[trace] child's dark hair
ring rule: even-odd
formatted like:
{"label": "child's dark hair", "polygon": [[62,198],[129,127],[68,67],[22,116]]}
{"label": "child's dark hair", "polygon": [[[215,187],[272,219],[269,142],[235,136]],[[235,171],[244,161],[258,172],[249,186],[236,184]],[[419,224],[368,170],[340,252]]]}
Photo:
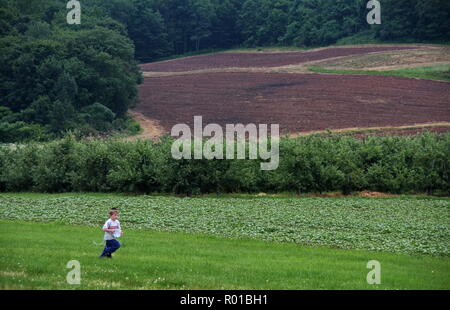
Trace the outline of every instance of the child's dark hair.
{"label": "child's dark hair", "polygon": [[117,208],[111,208],[109,212],[109,215],[112,216],[114,214],[118,214],[119,212]]}

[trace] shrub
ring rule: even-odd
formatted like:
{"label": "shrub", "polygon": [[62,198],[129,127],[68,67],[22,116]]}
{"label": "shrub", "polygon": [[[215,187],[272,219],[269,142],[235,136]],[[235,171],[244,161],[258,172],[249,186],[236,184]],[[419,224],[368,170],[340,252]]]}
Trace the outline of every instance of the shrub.
{"label": "shrub", "polygon": [[186,194],[244,192],[250,193],[263,192],[293,192],[297,193],[339,191],[348,194],[353,191],[368,190],[395,193],[428,192],[449,194],[450,182],[450,133],[441,135],[426,133],[412,137],[392,137],[370,136],[362,140],[338,135],[321,135],[292,139],[283,138],[280,142],[280,164],[278,169],[273,171],[260,171],[260,160],[174,160],[171,155],[172,138],[166,136],[158,143],[148,141],[126,142],[118,140],[77,140],[70,136],[58,141],[17,145],[4,145],[0,147],[0,191],[21,191],[34,190],[48,192],[76,191],[162,193]]}

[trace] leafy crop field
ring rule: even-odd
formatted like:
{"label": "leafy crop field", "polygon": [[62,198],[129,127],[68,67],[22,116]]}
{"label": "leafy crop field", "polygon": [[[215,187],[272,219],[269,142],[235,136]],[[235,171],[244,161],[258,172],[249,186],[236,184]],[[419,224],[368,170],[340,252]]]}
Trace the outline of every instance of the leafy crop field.
{"label": "leafy crop field", "polygon": [[[33,221],[38,222],[57,222],[76,225],[84,225],[100,227],[106,219],[109,208],[116,207],[121,210],[121,221],[124,228],[143,229],[155,231],[213,235],[229,238],[247,238],[312,246],[321,246],[345,249],[359,249],[414,254],[426,254],[449,257],[450,253],[450,199],[407,197],[377,198],[313,198],[259,197],[181,198],[146,196],[130,196],[95,194],[60,194],[56,195],[34,194],[0,194],[0,219]],[[98,238],[101,242],[101,233]]]}

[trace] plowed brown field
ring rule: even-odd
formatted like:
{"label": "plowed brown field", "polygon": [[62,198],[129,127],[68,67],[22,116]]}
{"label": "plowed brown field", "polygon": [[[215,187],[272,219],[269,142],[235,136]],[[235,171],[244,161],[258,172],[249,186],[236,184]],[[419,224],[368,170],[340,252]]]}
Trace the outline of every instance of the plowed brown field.
{"label": "plowed brown field", "polygon": [[254,67],[276,67],[297,64],[343,56],[359,55],[376,52],[380,52],[398,50],[408,50],[420,48],[426,48],[415,46],[369,46],[367,47],[339,47],[300,52],[262,53],[223,53],[202,55],[146,64],[141,65],[141,70],[149,72],[177,72],[218,68],[222,68],[237,67],[241,68]]}
{"label": "plowed brown field", "polygon": [[205,123],[216,123],[223,125],[230,123],[280,124],[283,133],[292,133],[327,129],[396,126],[438,122],[448,122],[450,118],[450,83],[397,77],[307,74],[257,73],[214,73],[152,78],[147,78],[140,88],[140,96],[143,103],[135,109],[150,118],[158,120],[168,132],[174,124],[185,123],[192,125],[194,115],[202,115]]}
{"label": "plowed brown field", "polygon": [[[134,111],[158,126],[147,133],[169,131],[175,124],[186,123],[192,126],[194,115],[203,116],[204,123],[217,123],[221,125],[241,123],[269,124],[278,123],[283,133],[301,134],[329,129],[363,129],[377,130],[395,133],[397,129],[391,127],[420,125],[415,127],[398,129],[399,134],[421,131],[420,127],[439,127],[430,130],[438,132],[450,130],[450,83],[434,81],[381,76],[364,76],[284,73],[267,71],[255,72],[255,69],[280,67],[290,65],[307,66],[309,62],[352,55],[364,55],[398,50],[427,49],[437,49],[431,46],[382,45],[378,46],[344,47],[326,48],[300,52],[262,53],[223,53],[190,57],[142,65],[142,71],[157,73],[154,77],[146,78],[144,84],[140,86],[140,95],[141,103]],[[241,70],[221,70],[229,68],[245,68]],[[202,69],[219,69],[208,72]],[[166,76],[158,74],[158,72],[166,72]],[[184,71],[191,74],[181,75]]]}

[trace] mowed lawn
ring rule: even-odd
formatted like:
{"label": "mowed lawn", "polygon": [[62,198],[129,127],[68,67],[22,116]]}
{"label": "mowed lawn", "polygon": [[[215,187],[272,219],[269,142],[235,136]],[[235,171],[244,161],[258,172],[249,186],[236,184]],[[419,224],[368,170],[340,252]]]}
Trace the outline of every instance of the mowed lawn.
{"label": "mowed lawn", "polygon": [[[193,234],[158,232],[147,230],[127,230],[123,240],[125,245],[115,254],[113,259],[98,259],[102,249],[101,238],[102,233],[99,228],[52,223],[39,223],[5,220],[0,220],[0,289],[295,289],[450,289],[450,262],[449,258],[420,255],[413,256],[373,251],[347,250],[302,246],[291,243],[278,243],[247,239],[234,239],[202,234]],[[69,285],[66,281],[67,269],[66,264],[71,260],[78,260],[81,265],[81,285]],[[367,285],[366,277],[369,270],[366,265],[371,260],[378,260],[381,265],[381,285]]]}

